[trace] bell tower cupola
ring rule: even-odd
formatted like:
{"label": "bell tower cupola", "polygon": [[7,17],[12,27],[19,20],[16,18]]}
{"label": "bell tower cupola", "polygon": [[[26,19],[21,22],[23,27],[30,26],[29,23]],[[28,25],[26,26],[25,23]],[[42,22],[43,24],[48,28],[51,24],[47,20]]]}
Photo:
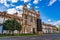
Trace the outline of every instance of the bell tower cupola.
{"label": "bell tower cupola", "polygon": [[27,9],[27,5],[25,4],[24,3],[23,9],[23,13],[25,13]]}

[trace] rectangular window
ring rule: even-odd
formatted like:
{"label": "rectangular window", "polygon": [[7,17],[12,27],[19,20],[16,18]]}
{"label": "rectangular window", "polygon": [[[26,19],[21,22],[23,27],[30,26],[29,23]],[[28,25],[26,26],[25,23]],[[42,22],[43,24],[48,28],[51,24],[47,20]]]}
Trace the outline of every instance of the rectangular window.
{"label": "rectangular window", "polygon": [[31,22],[33,22],[33,18],[31,16]]}
{"label": "rectangular window", "polygon": [[27,25],[27,20],[25,20],[25,25]]}
{"label": "rectangular window", "polygon": [[27,15],[25,15],[25,19],[27,19]]}

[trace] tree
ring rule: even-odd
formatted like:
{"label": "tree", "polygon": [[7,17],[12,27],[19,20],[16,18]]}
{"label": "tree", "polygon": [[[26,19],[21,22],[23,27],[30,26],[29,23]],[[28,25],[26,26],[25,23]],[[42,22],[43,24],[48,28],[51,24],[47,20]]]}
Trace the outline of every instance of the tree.
{"label": "tree", "polygon": [[19,32],[19,35],[22,27],[20,23],[16,23],[18,24],[16,27],[16,28]]}
{"label": "tree", "polygon": [[58,28],[59,34],[60,32],[60,26],[59,24]]}
{"label": "tree", "polygon": [[14,31],[15,30],[19,31],[19,35],[22,27],[21,24],[17,21],[15,20],[17,19],[13,19],[13,23],[12,23],[14,27]]}
{"label": "tree", "polygon": [[12,19],[14,20],[6,20],[3,24],[3,29],[5,30],[9,30],[9,35],[11,31],[13,35],[14,34],[14,30],[18,30],[20,35],[21,26],[22,27],[20,23],[17,21],[15,20],[17,19]]}
{"label": "tree", "polygon": [[3,30],[9,30],[9,35],[10,33],[10,32],[12,29],[12,21],[10,20],[6,20],[3,24]]}
{"label": "tree", "polygon": [[16,30],[16,21],[17,23],[16,19],[11,20],[12,22],[12,27],[11,32],[12,30],[12,35],[14,35],[14,30]]}
{"label": "tree", "polygon": [[[4,13],[4,17],[3,24],[5,21],[6,11],[2,12]],[[2,30],[2,35],[3,33],[3,28]]]}

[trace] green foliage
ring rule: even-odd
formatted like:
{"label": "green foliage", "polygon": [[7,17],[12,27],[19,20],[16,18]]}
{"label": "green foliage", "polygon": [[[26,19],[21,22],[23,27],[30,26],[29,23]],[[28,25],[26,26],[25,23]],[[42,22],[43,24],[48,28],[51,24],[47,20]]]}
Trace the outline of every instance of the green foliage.
{"label": "green foliage", "polygon": [[14,30],[18,30],[20,32],[22,27],[20,23],[17,21],[15,20],[17,19],[12,19],[14,20],[6,20],[3,24],[3,30],[8,30],[13,32]]}
{"label": "green foliage", "polygon": [[58,30],[60,31],[60,26],[59,24]]}
{"label": "green foliage", "polygon": [[60,25],[58,26],[58,30],[59,32],[57,33],[60,33]]}
{"label": "green foliage", "polygon": [[3,24],[3,29],[6,30],[11,30],[12,28],[11,29],[12,25],[11,20],[6,20]]}

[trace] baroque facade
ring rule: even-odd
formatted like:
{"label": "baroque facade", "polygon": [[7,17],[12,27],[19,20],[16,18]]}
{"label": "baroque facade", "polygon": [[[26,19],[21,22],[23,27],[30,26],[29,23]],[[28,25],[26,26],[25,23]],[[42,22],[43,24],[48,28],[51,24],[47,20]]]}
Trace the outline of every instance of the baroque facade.
{"label": "baroque facade", "polygon": [[[15,18],[17,21],[21,23],[22,27],[22,29],[20,33],[31,33],[29,34],[38,33],[53,33],[57,31],[57,27],[53,25],[42,23],[40,17],[40,12],[39,11],[35,11],[34,8],[33,8],[29,10],[27,9],[27,5],[24,5],[22,9],[23,9],[22,14],[21,14],[17,12],[13,14],[9,14],[5,12],[0,12],[0,27],[2,27],[3,22],[6,20],[10,19],[10,20]],[[4,33],[8,33],[10,31],[4,30]],[[17,29],[16,31],[15,29],[14,33],[18,33]],[[2,29],[1,28],[1,30],[2,30]],[[0,31],[0,33],[1,33],[1,32]]]}
{"label": "baroque facade", "polygon": [[[1,21],[0,19],[1,22],[0,23],[3,24],[4,20],[6,20],[10,19],[10,20],[14,18],[16,18],[17,21],[21,23],[22,27],[22,29],[20,33],[37,33],[38,32],[37,29],[37,19],[40,19],[40,12],[39,11],[37,12],[33,9],[35,8],[33,8],[29,10],[28,10],[26,5],[24,5],[22,9],[23,9],[23,10],[22,14],[20,14],[16,12],[16,13],[12,15],[5,12],[0,12],[0,17]],[[18,32],[16,31],[15,31],[16,33]],[[4,32],[6,32],[5,30]]]}
{"label": "baroque facade", "polygon": [[23,8],[22,19],[23,17],[22,26],[23,26],[22,33],[36,33],[37,31],[37,19],[40,19],[40,13],[35,11],[33,7],[31,10],[28,10],[26,5],[25,4]]}

